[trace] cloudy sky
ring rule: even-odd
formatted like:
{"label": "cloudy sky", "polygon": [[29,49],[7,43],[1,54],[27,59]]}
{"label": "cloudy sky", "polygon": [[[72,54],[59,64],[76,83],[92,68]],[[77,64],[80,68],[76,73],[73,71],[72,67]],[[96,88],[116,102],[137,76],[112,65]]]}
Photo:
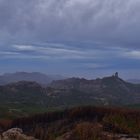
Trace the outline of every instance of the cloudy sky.
{"label": "cloudy sky", "polygon": [[140,78],[140,0],[0,0],[0,73],[22,71],[37,71],[49,74],[58,74],[72,76],[79,76],[92,78],[111,74],[118,71],[123,78]]}

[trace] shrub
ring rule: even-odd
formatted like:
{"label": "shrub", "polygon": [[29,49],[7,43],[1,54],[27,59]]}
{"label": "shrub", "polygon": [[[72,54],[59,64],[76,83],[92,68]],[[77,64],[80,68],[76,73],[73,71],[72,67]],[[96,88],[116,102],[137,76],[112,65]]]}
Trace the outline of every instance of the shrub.
{"label": "shrub", "polygon": [[76,140],[100,140],[101,130],[102,132],[102,126],[100,124],[96,124],[87,122],[84,122],[77,124],[74,131],[76,132],[74,133],[76,138],[78,139]]}

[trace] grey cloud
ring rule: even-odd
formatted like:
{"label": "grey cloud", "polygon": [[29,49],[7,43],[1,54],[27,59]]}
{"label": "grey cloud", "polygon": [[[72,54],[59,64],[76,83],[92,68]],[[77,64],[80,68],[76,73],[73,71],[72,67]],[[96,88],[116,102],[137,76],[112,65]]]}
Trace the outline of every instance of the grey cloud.
{"label": "grey cloud", "polygon": [[12,45],[9,50],[6,50],[0,51],[0,54],[5,57],[12,58],[39,58],[43,60],[43,59],[58,60],[62,60],[66,59],[73,60],[94,60],[98,61],[103,60],[110,60],[110,56],[113,59],[118,59],[123,58],[128,59],[130,58],[137,59],[140,51],[135,51],[132,49],[117,47],[115,48],[114,46],[113,48],[107,47],[102,48],[98,47],[90,47],[83,49],[84,48],[79,48],[76,46],[71,46],[63,44],[51,43],[45,43],[47,44],[39,45],[22,45],[20,44]]}
{"label": "grey cloud", "polygon": [[130,50],[125,52],[121,55],[124,57],[134,59],[138,59],[139,61],[140,57],[140,51],[138,50],[132,50],[130,51]]}
{"label": "grey cloud", "polygon": [[23,42],[21,43],[30,42],[45,42],[49,40],[52,41],[65,41],[63,40],[72,41],[86,41],[109,42],[113,44],[128,45],[135,45],[139,46],[140,42],[139,40],[140,32],[140,27],[139,29],[140,21],[139,17],[140,7],[140,0],[78,0],[11,0],[13,1],[5,0],[0,0],[0,33],[1,41],[6,42]]}

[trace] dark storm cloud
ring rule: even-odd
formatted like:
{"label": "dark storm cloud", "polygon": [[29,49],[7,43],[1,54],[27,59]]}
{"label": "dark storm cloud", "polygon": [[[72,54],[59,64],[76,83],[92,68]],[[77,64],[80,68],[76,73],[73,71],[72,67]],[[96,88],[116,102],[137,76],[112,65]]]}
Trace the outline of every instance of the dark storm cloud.
{"label": "dark storm cloud", "polygon": [[0,40],[4,42],[31,42],[39,42],[51,40],[52,41],[62,41],[66,40],[73,41],[83,41],[104,42],[109,42],[113,44],[133,46],[139,46],[140,42],[139,40],[140,32],[140,27],[139,29],[140,21],[139,15],[140,11],[140,0],[78,0],[11,0],[0,0]]}

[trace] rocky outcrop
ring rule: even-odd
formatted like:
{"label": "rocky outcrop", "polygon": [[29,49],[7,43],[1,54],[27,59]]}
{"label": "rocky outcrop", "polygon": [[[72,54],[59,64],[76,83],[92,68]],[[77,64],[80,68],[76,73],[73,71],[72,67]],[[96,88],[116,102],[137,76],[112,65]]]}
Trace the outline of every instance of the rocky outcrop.
{"label": "rocky outcrop", "polygon": [[13,128],[8,130],[7,131],[2,133],[0,139],[1,140],[38,140],[34,138],[35,137],[27,136],[24,134],[23,133],[22,129],[17,128]]}

